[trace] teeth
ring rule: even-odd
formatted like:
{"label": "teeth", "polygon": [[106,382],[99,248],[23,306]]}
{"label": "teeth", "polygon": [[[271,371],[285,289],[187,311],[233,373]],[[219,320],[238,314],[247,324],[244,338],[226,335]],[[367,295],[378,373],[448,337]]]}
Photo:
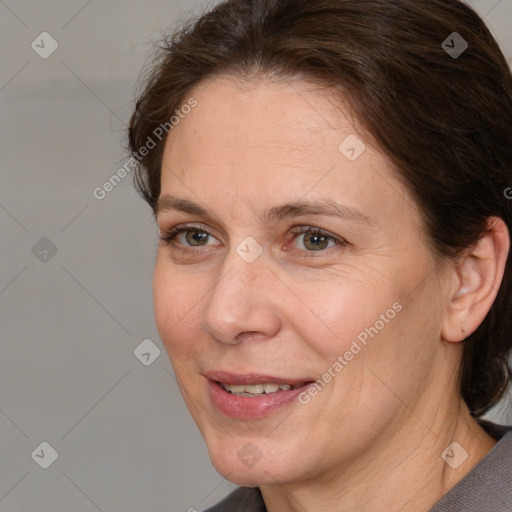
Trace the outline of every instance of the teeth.
{"label": "teeth", "polygon": [[264,385],[262,384],[257,384],[253,385],[246,385],[244,386],[246,394],[247,393],[256,394],[260,394],[264,392]]}
{"label": "teeth", "polygon": [[280,388],[281,387],[277,384],[264,384],[263,387],[264,392],[268,394],[271,393],[273,393],[279,390]]}
{"label": "teeth", "polygon": [[301,386],[294,386],[286,384],[281,384],[281,385],[273,383],[258,384],[246,385],[233,385],[222,383],[220,383],[223,388],[227,391],[241,396],[249,396],[260,395],[264,393],[269,394],[274,393],[280,390],[288,391],[295,388]]}

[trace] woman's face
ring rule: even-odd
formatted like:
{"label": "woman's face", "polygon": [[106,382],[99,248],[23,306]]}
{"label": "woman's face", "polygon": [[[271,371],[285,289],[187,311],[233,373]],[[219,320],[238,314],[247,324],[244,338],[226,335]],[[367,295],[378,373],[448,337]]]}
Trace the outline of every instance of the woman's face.
{"label": "woman's face", "polygon": [[407,421],[429,420],[429,391],[435,387],[441,325],[447,292],[435,277],[438,272],[428,252],[420,216],[404,187],[394,177],[388,160],[363,139],[331,98],[301,81],[274,83],[253,80],[241,86],[230,77],[221,77],[202,84],[191,93],[198,105],[172,130],[165,146],[157,220],[161,236],[172,240],[160,241],[154,276],[154,299],[157,324],[186,403],[205,438],[212,461],[220,473],[241,486],[302,481],[331,473],[377,447],[383,451],[382,439],[391,439]]}

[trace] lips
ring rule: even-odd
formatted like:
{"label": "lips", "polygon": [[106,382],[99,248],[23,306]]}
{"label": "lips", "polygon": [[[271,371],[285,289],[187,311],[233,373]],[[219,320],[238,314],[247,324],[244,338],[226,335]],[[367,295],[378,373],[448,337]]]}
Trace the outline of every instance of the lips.
{"label": "lips", "polygon": [[223,414],[230,417],[240,419],[254,419],[264,417],[288,405],[295,400],[300,393],[313,383],[313,378],[291,378],[257,374],[234,374],[223,371],[205,372],[209,385],[210,397],[214,406]]}

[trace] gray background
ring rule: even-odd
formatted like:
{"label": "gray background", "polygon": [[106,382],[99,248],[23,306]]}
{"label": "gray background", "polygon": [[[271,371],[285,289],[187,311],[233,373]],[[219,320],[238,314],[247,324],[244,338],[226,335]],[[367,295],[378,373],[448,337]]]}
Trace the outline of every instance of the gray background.
{"label": "gray background", "polygon": [[[148,207],[135,195],[130,174],[101,201],[93,198],[93,189],[100,187],[124,162],[122,143],[133,102],[136,79],[146,59],[151,56],[151,45],[170,27],[206,2],[178,0],[67,0],[0,0],[0,112],[0,151],[1,159],[0,214],[1,255],[0,280],[0,511],[143,512],[202,510],[234,488],[213,470],[202,440],[180,397],[169,361],[153,324],[151,280],[157,233]],[[470,2],[483,15],[512,63],[512,0],[477,0]],[[48,31],[60,46],[48,59],[42,59],[30,46],[41,32]],[[146,367],[133,353],[143,339],[151,339],[162,354]],[[489,416],[498,422],[512,423],[510,411],[503,404]],[[50,452],[38,446],[47,441],[59,454],[48,470],[35,463],[49,460]]]}

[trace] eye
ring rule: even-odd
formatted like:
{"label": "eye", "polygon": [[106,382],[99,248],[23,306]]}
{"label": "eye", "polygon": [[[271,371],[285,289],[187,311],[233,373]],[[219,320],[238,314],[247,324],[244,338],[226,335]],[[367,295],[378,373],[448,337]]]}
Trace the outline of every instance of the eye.
{"label": "eye", "polygon": [[292,230],[292,233],[296,234],[292,242],[296,248],[308,251],[308,252],[319,251],[323,251],[338,245],[344,246],[348,244],[346,241],[336,236],[321,229],[313,227],[309,227],[300,227]]}
{"label": "eye", "polygon": [[160,239],[167,245],[173,245],[177,248],[192,248],[210,245],[218,245],[218,240],[214,238],[212,234],[208,231],[206,227],[198,226],[200,227],[184,226],[181,227],[177,226],[168,230],[165,234],[160,236]]}

